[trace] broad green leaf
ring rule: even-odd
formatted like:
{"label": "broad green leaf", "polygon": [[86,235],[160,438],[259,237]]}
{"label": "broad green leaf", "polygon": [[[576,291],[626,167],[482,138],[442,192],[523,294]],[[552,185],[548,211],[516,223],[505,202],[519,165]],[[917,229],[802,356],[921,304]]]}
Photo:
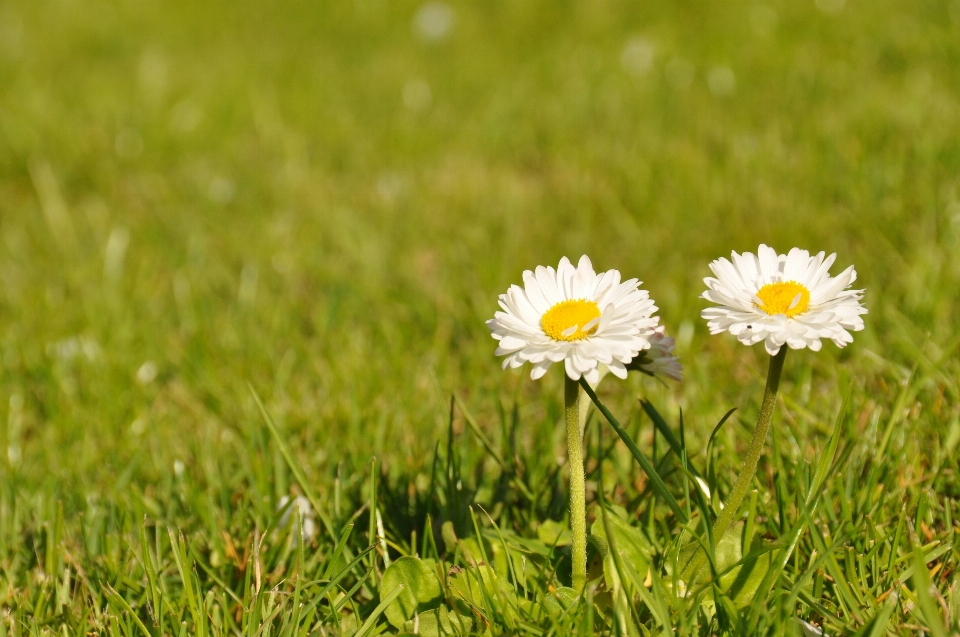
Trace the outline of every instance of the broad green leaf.
{"label": "broad green leaf", "polygon": [[479,608],[486,608],[485,595],[494,595],[499,589],[499,580],[493,569],[487,565],[481,565],[475,568],[459,569],[453,569],[448,577],[448,582],[451,589],[465,601]]}
{"label": "broad green leaf", "polygon": [[727,592],[733,599],[737,607],[743,608],[751,604],[762,582],[772,563],[775,547],[761,547],[755,547],[738,568],[739,572]]}
{"label": "broad green leaf", "polygon": [[730,527],[717,544],[715,551],[716,569],[720,575],[719,586],[734,602],[737,607],[742,608],[750,604],[770,566],[772,558],[771,547],[757,546],[745,560],[742,551],[743,522],[739,522]]}
{"label": "broad green leaf", "polygon": [[441,535],[447,551],[452,553],[459,541],[454,528],[453,523],[449,521],[445,521],[441,526]]}
{"label": "broad green leaf", "polygon": [[527,585],[535,586],[538,574],[542,571],[545,562],[544,557],[550,555],[551,551],[544,542],[520,537],[511,531],[498,529],[496,537],[487,535],[484,546],[488,546],[488,554],[498,575],[508,581],[515,577],[518,582],[526,581]]}
{"label": "broad green leaf", "polygon": [[394,627],[399,628],[416,613],[436,608],[441,603],[442,593],[440,582],[436,574],[434,561],[405,556],[392,563],[383,576],[380,588],[381,601],[385,599],[393,590],[402,585],[404,589],[394,601],[385,611],[386,617]]}
{"label": "broad green leaf", "polygon": [[448,577],[449,588],[452,593],[452,599],[448,599],[449,604],[461,612],[469,614],[470,610],[498,617],[502,619],[508,617],[518,619],[518,609],[529,613],[530,607],[529,602],[520,598],[506,579],[498,576],[495,570],[488,565],[483,564],[477,567],[464,569],[452,569]]}
{"label": "broad green leaf", "polygon": [[742,543],[741,536],[743,525],[739,522],[732,525],[717,543],[714,552],[716,570],[720,575],[720,588],[727,591],[735,580],[739,572],[740,566],[730,569],[742,559]]}
{"label": "broad green leaf", "polygon": [[422,637],[445,637],[470,634],[474,625],[474,619],[470,616],[460,614],[443,607],[420,613],[416,618],[406,621],[403,625],[404,632],[400,635],[418,635]]}
{"label": "broad green leaf", "polygon": [[543,595],[541,600],[542,606],[550,616],[555,619],[576,603],[578,599],[578,595],[574,589],[567,587],[562,587]]}
{"label": "broad green leaf", "polygon": [[[609,507],[607,516],[613,538],[613,542],[621,561],[628,564],[641,577],[646,577],[649,569],[649,562],[653,549],[640,530],[629,525],[625,518],[627,514],[617,507]],[[619,585],[619,580],[610,550],[611,543],[607,537],[605,526],[599,515],[597,521],[592,525],[591,534],[603,557],[604,577],[608,589],[616,590]]]}
{"label": "broad green leaf", "polygon": [[478,541],[473,538],[463,538],[458,541],[457,545],[465,562],[469,565],[473,567],[483,563],[483,552]]}
{"label": "broad green leaf", "polygon": [[565,524],[548,519],[539,525],[537,532],[538,539],[548,546],[566,546],[572,544],[572,534],[569,528]]}

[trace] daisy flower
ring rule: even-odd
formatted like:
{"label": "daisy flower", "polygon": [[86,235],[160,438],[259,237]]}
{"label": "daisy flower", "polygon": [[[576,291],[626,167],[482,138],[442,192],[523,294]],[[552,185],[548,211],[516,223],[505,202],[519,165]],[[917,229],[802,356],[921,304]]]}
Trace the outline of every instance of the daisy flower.
{"label": "daisy flower", "polygon": [[643,351],[627,365],[628,369],[642,372],[651,376],[665,376],[678,381],[682,380],[682,366],[679,362],[679,357],[674,356],[675,340],[667,335],[663,326],[658,326],[649,338],[651,347]]}
{"label": "daisy flower", "polygon": [[658,309],[636,278],[621,282],[620,271],[610,270],[597,275],[588,256],[583,255],[576,269],[565,256],[561,259],[557,268],[538,266],[536,270],[523,272],[524,287],[514,285],[498,298],[501,310],[487,324],[494,338],[500,342],[495,355],[505,356],[503,367],[517,368],[528,362],[532,364],[531,378],[540,379],[554,363],[564,363],[567,376],[575,382],[584,376],[589,383],[600,382],[599,365],[606,365],[615,376],[626,379],[628,364],[642,351],[649,348],[659,319],[651,315]]}
{"label": "daisy flower", "polygon": [[703,310],[701,316],[707,320],[711,335],[728,331],[748,346],[764,341],[767,352],[773,357],[785,343],[792,349],[808,348],[819,352],[822,339],[830,339],[840,348],[854,340],[850,332],[862,330],[864,325],[861,315],[868,313],[860,303],[863,291],[847,289],[856,279],[856,271],[852,265],[836,277],[830,277],[829,270],[836,258],[836,253],[826,257],[823,251],[812,257],[808,251],[794,248],[786,255],[778,255],[774,249],[761,244],[756,255],[746,252],[742,254],[732,253],[732,261],[722,258],[712,262],[710,267],[716,278],[710,277],[703,279],[708,288],[700,297],[718,305]]}
{"label": "daisy flower", "polygon": [[582,384],[595,386],[607,371],[622,379],[627,377],[627,365],[641,352],[650,348],[659,319],[653,315],[657,308],[635,278],[621,282],[620,271],[610,270],[597,275],[588,256],[583,255],[575,268],[565,256],[561,259],[557,268],[538,266],[536,270],[523,272],[524,287],[513,285],[499,299],[501,310],[486,324],[499,344],[495,354],[505,357],[503,367],[517,368],[529,361],[532,365],[531,378],[540,379],[553,364],[563,362],[565,368],[564,401],[570,482],[570,523],[572,535],[572,585],[577,592],[582,591],[586,583],[586,524],[583,437],[580,394]]}

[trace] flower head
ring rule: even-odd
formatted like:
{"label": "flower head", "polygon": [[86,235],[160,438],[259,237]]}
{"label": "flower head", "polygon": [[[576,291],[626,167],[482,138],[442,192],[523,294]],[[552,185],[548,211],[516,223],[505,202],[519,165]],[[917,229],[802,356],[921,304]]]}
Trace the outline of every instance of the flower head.
{"label": "flower head", "polygon": [[500,342],[495,354],[505,357],[503,367],[518,368],[528,361],[534,365],[530,375],[535,380],[543,376],[553,363],[563,362],[569,379],[578,380],[583,376],[591,383],[599,381],[598,365],[606,365],[614,375],[624,379],[627,374],[626,364],[648,347],[659,319],[652,315],[657,309],[646,291],[639,289],[639,280],[632,279],[622,282],[619,270],[610,270],[597,275],[588,256],[582,256],[576,269],[565,256],[561,259],[557,269],[541,266],[523,273],[524,287],[514,285],[498,298],[501,310],[487,323],[493,337]]}
{"label": "flower head", "polygon": [[808,251],[794,248],[787,255],[778,255],[774,249],[761,244],[757,254],[732,252],[732,261],[722,258],[709,264],[716,278],[710,277],[703,279],[708,288],[700,297],[719,305],[702,310],[702,315],[713,335],[727,330],[747,346],[763,341],[769,354],[775,355],[785,343],[792,349],[809,348],[817,352],[821,347],[821,339],[829,338],[840,348],[853,341],[850,331],[862,330],[864,325],[861,315],[868,312],[860,303],[863,291],[847,289],[856,279],[856,273],[852,265],[836,277],[829,276],[829,269],[836,259],[835,253],[826,258],[824,251],[811,257]]}
{"label": "flower head", "polygon": [[682,380],[682,367],[679,361],[679,357],[674,356],[675,342],[673,338],[666,335],[664,327],[659,325],[649,339],[651,345],[650,349],[644,350],[627,365],[627,369],[636,370],[652,376],[665,376],[678,381]]}

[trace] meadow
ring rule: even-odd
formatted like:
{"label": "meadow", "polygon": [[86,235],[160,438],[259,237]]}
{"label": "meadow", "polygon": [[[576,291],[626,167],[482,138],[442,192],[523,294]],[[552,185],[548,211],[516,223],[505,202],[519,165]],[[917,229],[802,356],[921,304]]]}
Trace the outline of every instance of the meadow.
{"label": "meadow", "polygon": [[[960,635],[960,335],[960,0],[752,0],[428,3],[380,0],[166,3],[155,0],[8,0],[0,5],[0,560],[0,635],[367,635],[404,633],[514,635]],[[585,429],[590,582],[583,597],[571,596],[562,372],[532,381],[527,368],[503,371],[485,322],[523,270],[581,256],[645,282],[685,368],[681,383],[637,375],[600,385],[599,397],[663,478],[684,516],[673,510],[595,408]],[[687,519],[715,515],[739,468],[762,397],[767,354],[706,330],[700,296],[710,260],[762,244],[839,254],[834,273],[854,263],[869,313],[851,345],[788,353],[776,414],[732,555],[698,590],[683,591],[668,567]],[[710,485],[711,500],[700,497],[693,475]]]}

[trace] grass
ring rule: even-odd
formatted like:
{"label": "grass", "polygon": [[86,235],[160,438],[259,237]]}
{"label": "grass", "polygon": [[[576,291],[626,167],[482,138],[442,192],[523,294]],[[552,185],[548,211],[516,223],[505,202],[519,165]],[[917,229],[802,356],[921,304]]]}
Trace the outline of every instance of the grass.
{"label": "grass", "polygon": [[[0,394],[7,408],[0,434],[0,635],[320,635],[395,632],[386,598],[409,589],[382,587],[386,566],[412,554],[438,561],[443,604],[488,634],[804,634],[797,618],[835,634],[952,634],[960,630],[958,514],[960,218],[960,8],[956,1],[734,2],[452,3],[453,25],[440,41],[423,36],[420,4],[379,0],[274,5],[140,1],[12,0],[0,6]],[[483,321],[494,313],[496,297],[528,267],[588,252],[599,267],[644,279],[685,362],[685,381],[664,386],[646,377],[602,384],[599,397],[656,467],[687,517],[713,516],[736,474],[759,405],[766,357],[727,338],[707,336],[698,298],[709,260],[764,243],[839,252],[838,265],[856,264],[870,313],[851,347],[788,355],[778,410],[737,544],[744,572],[770,561],[757,593],[738,599],[718,546],[716,583],[682,596],[670,573],[671,550],[683,524],[602,418],[588,424],[588,494],[596,586],[581,602],[562,597],[570,569],[562,530],[566,516],[561,377],[501,371]],[[314,535],[300,541],[286,497],[312,499]],[[694,471],[711,486],[712,502],[691,484]],[[739,410],[711,437],[717,422],[733,406]]]}

